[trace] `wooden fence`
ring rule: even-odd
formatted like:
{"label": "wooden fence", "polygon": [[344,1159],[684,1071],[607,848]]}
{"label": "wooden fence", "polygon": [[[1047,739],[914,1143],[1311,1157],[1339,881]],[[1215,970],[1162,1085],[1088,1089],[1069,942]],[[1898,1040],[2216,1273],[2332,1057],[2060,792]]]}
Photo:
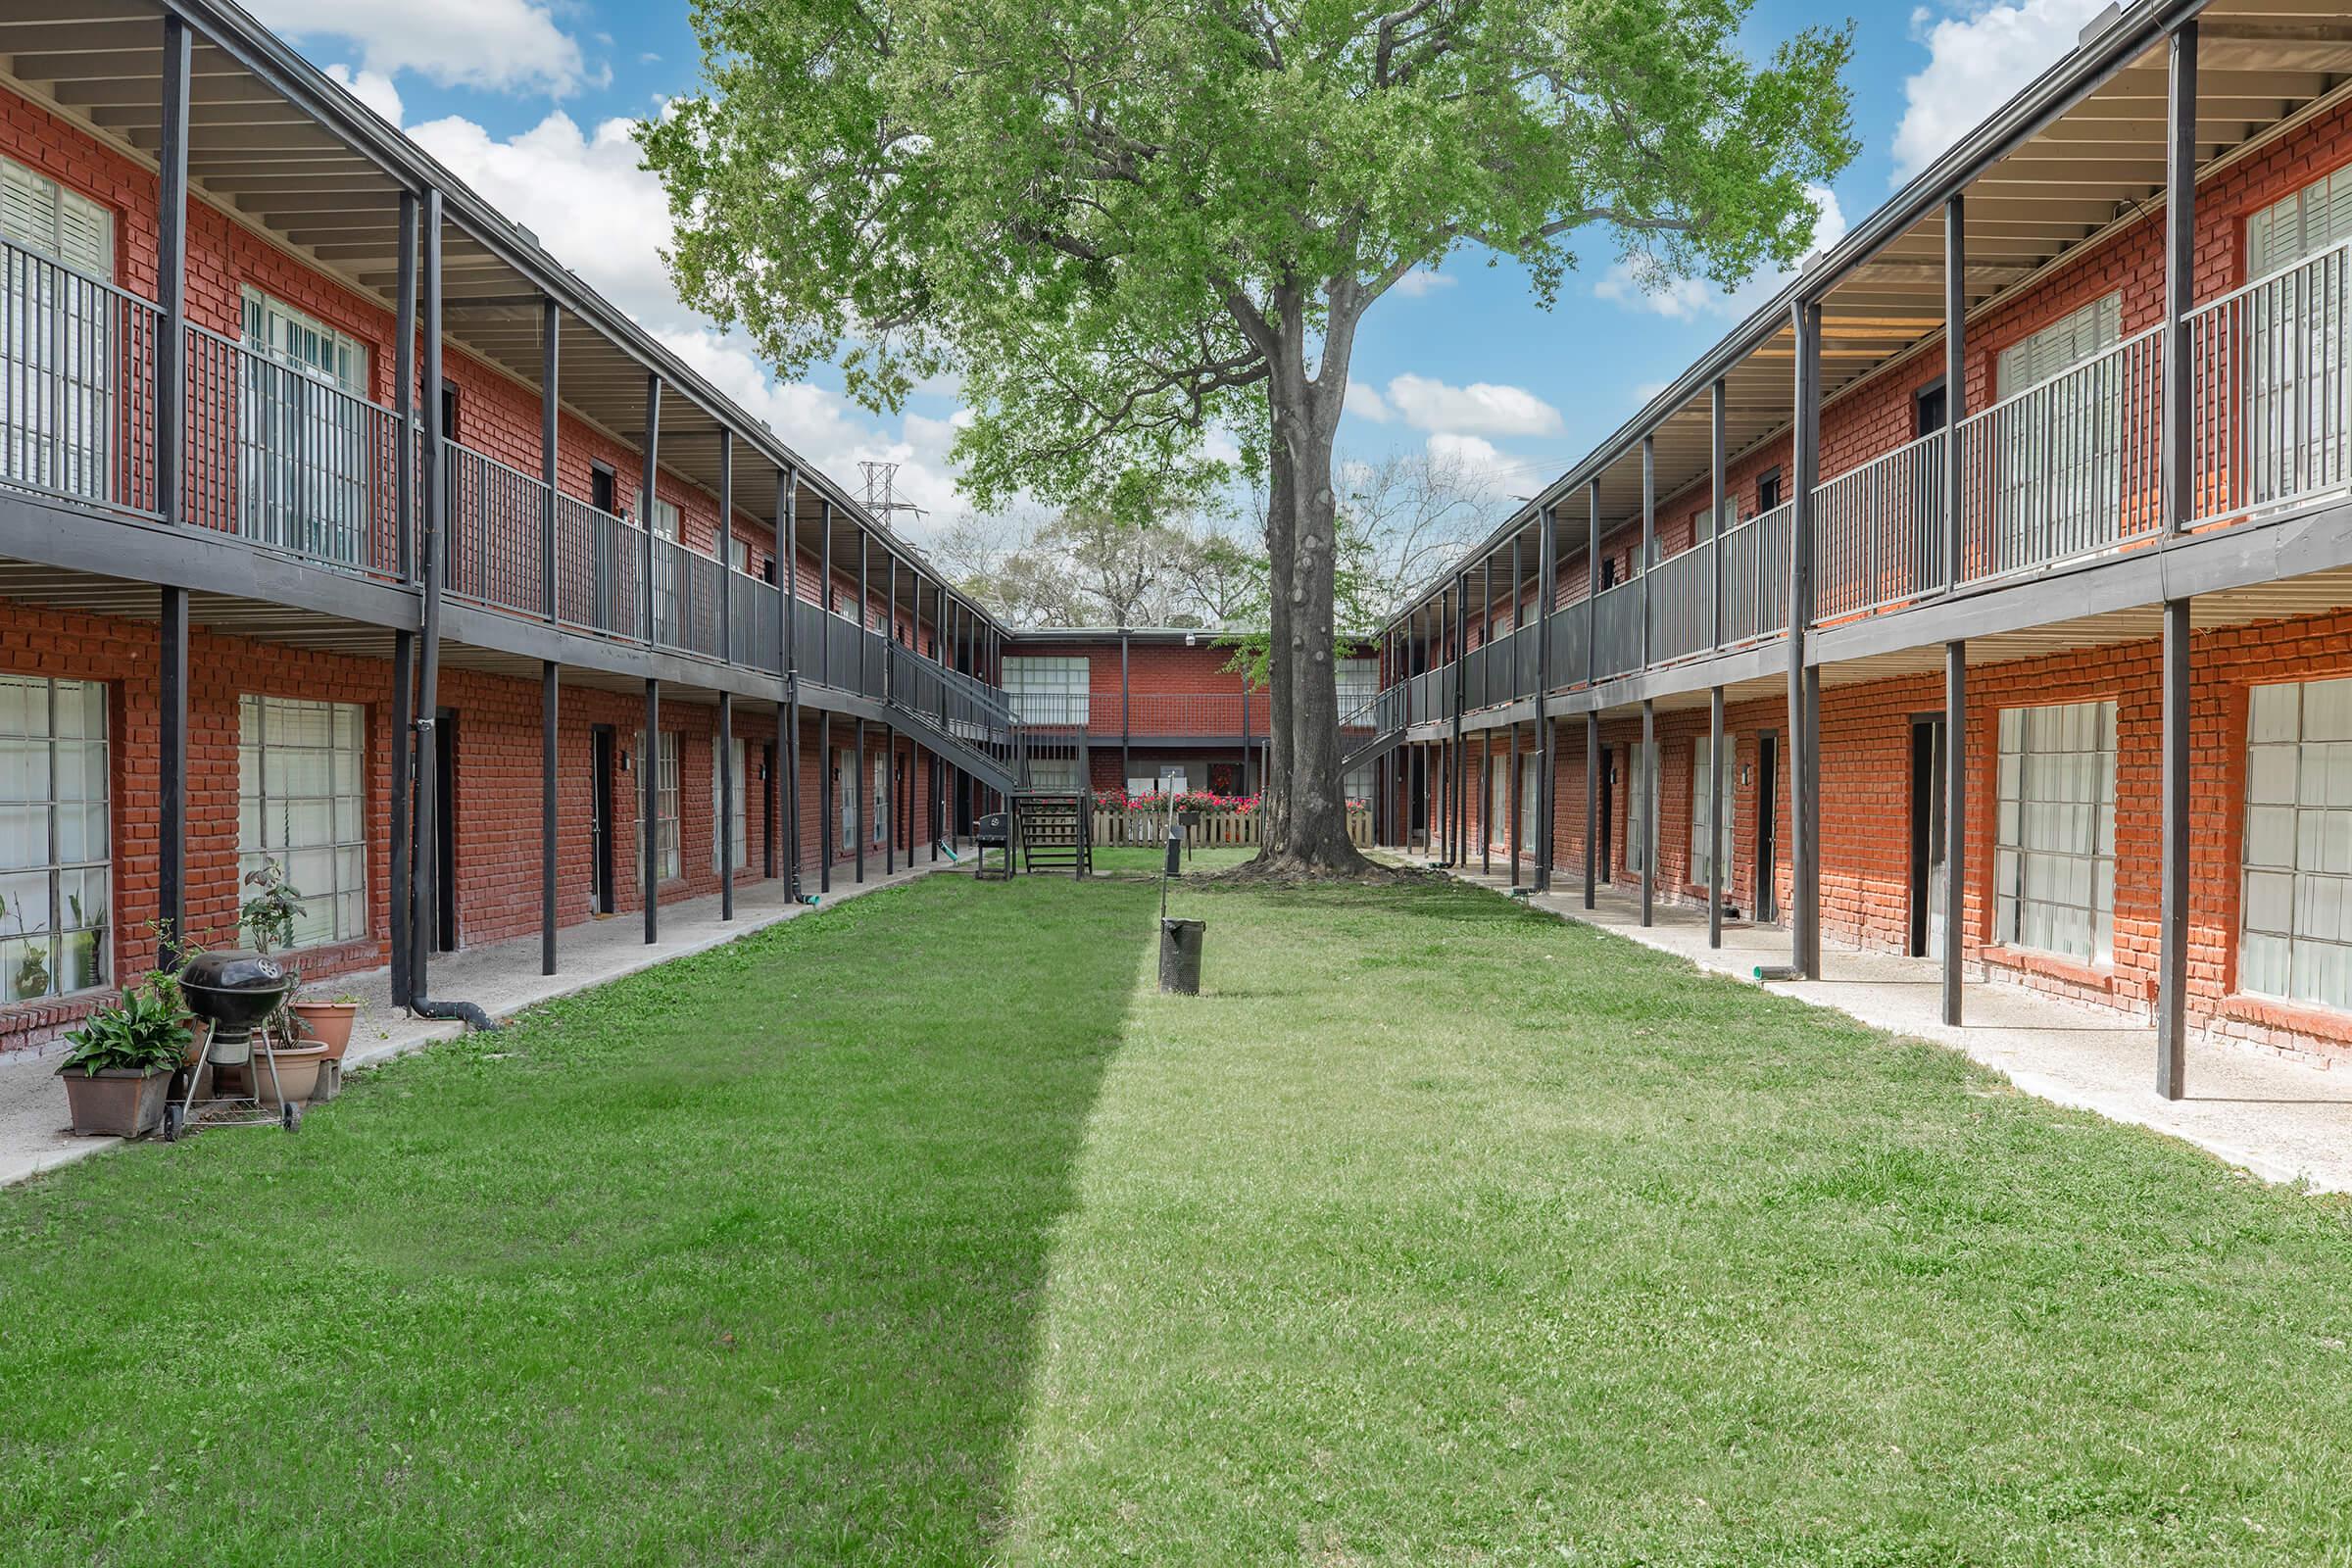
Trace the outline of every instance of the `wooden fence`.
{"label": "wooden fence", "polygon": [[[1164,809],[1097,809],[1092,818],[1093,841],[1096,846],[1138,845],[1157,846],[1167,839],[1168,812]],[[1178,811],[1187,847],[1256,846],[1260,841],[1258,812]],[[1372,844],[1372,813],[1366,809],[1348,811],[1348,828],[1350,841],[1361,849]]]}

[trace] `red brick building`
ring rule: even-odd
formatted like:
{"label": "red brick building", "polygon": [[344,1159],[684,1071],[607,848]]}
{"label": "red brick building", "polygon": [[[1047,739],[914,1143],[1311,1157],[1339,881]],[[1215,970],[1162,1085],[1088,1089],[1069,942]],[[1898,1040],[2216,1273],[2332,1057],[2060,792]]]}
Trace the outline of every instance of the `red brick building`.
{"label": "red brick building", "polygon": [[2352,116],[2331,66],[2352,38],[2322,7],[2289,27],[2243,6],[2140,4],[2092,27],[2078,49],[1815,263],[1399,616],[1384,640],[1381,723],[1354,759],[1378,766],[1384,835],[1498,869],[1788,925],[1793,965],[1817,973],[1821,939],[1942,957],[1949,1016],[1967,979],[2038,987],[2157,1021],[2161,1092],[2179,1094],[2177,1044],[2192,1030],[2334,1061],[2352,1042]]}
{"label": "red brick building", "polygon": [[[1176,627],[1033,628],[1015,633],[1003,661],[1003,676],[1008,700],[1029,732],[1033,780],[1039,784],[1083,782],[1096,793],[1204,790],[1222,795],[1254,796],[1262,784],[1268,716],[1267,694],[1249,686],[1236,664],[1237,647],[1215,630]],[[1369,646],[1339,662],[1340,706],[1344,716],[1371,699],[1377,691],[1378,663]],[[1370,771],[1365,768],[1354,779],[1356,798],[1370,798]]]}
{"label": "red brick building", "polygon": [[514,225],[270,36],[204,6],[133,4],[74,24],[0,33],[0,1050],[39,1042],[156,961],[160,921],[216,945],[237,940],[242,872],[274,858],[309,897],[297,956],[307,981],[391,961],[406,985],[434,953],[544,930],[553,964],[564,926],[625,913],[655,931],[662,904],[762,884],[821,891],[923,857],[1017,778],[996,672],[1004,631],[771,431],[726,401]]}

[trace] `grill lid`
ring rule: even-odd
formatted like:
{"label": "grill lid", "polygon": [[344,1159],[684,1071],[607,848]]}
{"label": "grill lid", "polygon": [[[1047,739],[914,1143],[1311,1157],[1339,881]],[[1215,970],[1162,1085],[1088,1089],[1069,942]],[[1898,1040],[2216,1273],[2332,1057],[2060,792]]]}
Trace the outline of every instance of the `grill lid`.
{"label": "grill lid", "polygon": [[189,961],[179,977],[183,990],[191,988],[220,992],[273,993],[286,989],[290,982],[286,971],[273,956],[244,950],[225,950],[204,954]]}

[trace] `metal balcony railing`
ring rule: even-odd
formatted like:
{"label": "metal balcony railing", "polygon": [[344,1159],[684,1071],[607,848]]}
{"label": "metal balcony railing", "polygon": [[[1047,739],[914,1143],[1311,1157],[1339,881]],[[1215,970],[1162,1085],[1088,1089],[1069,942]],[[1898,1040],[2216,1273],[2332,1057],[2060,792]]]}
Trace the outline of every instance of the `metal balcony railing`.
{"label": "metal balcony railing", "polygon": [[2254,514],[2352,485],[2352,239],[2249,283],[2194,311],[2184,320],[2191,387],[2190,520],[2198,524]]}
{"label": "metal balcony railing", "polygon": [[155,376],[160,312],[145,300],[15,245],[0,242],[0,481],[15,488],[152,515],[160,510],[156,487]]}
{"label": "metal balcony railing", "polygon": [[404,575],[398,548],[396,463],[398,421],[392,410],[337,386],[314,369],[286,363],[198,325],[187,330],[187,406],[182,436],[185,469],[182,498],[186,522],[235,535],[259,547],[322,565],[388,579]]}
{"label": "metal balcony railing", "polygon": [[1816,580],[1815,612],[1821,620],[1838,619],[1912,601],[1944,585],[1944,433],[1937,430],[1815,488],[1811,511]]}

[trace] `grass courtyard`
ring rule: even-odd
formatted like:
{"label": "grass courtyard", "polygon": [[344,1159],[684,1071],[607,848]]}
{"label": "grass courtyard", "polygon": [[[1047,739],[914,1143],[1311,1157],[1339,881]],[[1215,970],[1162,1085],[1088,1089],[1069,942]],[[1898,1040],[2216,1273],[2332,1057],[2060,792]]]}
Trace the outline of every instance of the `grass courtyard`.
{"label": "grass courtyard", "polygon": [[720,1562],[1890,1564],[2352,1563],[2352,1208],[2240,1179],[2188,1148],[2027,1099],[1946,1052],[1892,1040],[1460,887],[1177,892],[1179,911],[1208,919],[1207,996],[1165,1000],[1152,991],[1153,883],[955,877],[895,889],[606,988],[366,1077],[295,1136],[238,1131],[115,1153],[0,1197],[0,1549],[9,1563]]}

